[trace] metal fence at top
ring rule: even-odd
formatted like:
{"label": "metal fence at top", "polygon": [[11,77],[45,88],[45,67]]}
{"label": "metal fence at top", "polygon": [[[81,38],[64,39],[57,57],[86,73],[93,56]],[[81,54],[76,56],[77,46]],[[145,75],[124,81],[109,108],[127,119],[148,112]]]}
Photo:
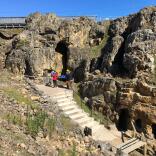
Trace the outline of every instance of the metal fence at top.
{"label": "metal fence at top", "polygon": [[26,17],[0,17],[0,24],[25,24],[25,21]]}
{"label": "metal fence at top", "polygon": [[97,20],[97,16],[57,16],[61,19],[64,20],[68,20],[79,19],[81,17],[85,17],[92,20]]}
{"label": "metal fence at top", "polygon": [[[26,25],[26,17],[0,17],[0,28],[24,28]],[[69,20],[78,19],[82,17],[83,17],[99,22],[99,21],[110,20],[107,18],[105,18],[97,16],[57,16],[62,20]]]}
{"label": "metal fence at top", "polygon": [[[26,22],[25,21],[27,17],[0,17],[0,24],[25,24]],[[103,18],[96,16],[58,16],[60,19],[65,20],[70,20],[77,19],[81,17],[85,17],[92,20],[102,20]]]}

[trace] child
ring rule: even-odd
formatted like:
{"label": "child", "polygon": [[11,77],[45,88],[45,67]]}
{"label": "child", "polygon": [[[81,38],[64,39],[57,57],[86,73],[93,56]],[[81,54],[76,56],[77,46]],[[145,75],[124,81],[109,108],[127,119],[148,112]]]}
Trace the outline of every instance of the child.
{"label": "child", "polygon": [[54,87],[58,87],[57,85],[58,75],[58,74],[55,70],[53,74],[52,73],[52,78]]}

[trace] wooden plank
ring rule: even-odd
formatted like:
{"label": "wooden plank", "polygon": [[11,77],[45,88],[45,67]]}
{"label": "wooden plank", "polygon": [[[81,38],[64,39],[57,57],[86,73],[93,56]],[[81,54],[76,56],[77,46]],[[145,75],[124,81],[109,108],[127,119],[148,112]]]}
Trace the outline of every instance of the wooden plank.
{"label": "wooden plank", "polygon": [[133,138],[129,140],[124,143],[118,145],[117,148],[120,148],[136,140],[137,140],[137,138]]}
{"label": "wooden plank", "polygon": [[134,144],[131,146],[123,150],[122,151],[126,153],[129,153],[137,149],[137,148],[141,148],[140,147],[145,145],[147,143],[141,141],[137,142],[136,144]]}
{"label": "wooden plank", "polygon": [[124,146],[119,149],[123,150],[129,147],[134,145],[135,144],[141,140],[139,140],[138,139],[130,143],[125,145],[126,146]]}

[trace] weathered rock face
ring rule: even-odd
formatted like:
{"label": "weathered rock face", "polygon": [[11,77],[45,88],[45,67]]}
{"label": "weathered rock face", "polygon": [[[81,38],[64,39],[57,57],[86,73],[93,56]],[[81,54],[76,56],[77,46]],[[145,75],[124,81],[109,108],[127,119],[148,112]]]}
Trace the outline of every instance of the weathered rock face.
{"label": "weathered rock face", "polygon": [[[135,80],[119,81],[113,78],[109,78],[107,77],[103,78],[102,75],[98,74],[100,75],[90,75],[86,81],[80,85],[80,92],[83,97],[85,97],[89,98],[89,101],[92,100],[92,108],[97,111],[101,112],[111,120],[114,122],[114,121],[119,122],[118,117],[120,118],[120,112],[123,110],[127,110],[127,113],[129,113],[129,117],[125,115],[121,117],[129,120],[129,128],[131,128],[131,124],[130,121],[134,121],[134,125],[139,119],[142,125],[142,131],[144,127],[145,131],[149,131],[147,130],[150,125],[150,128],[154,122],[155,124],[156,104],[156,87],[152,86],[149,85],[142,80],[139,79],[134,81]],[[136,124],[136,128],[137,130],[137,126]]]}
{"label": "weathered rock face", "polygon": [[123,63],[124,66],[129,72],[132,77],[137,76],[137,73],[144,72],[152,73],[153,72],[155,67],[154,64],[154,58],[156,50],[156,45],[155,47],[156,40],[155,42],[156,34],[150,29],[146,29],[144,30],[139,30],[129,35],[125,44],[126,44],[125,49],[126,52],[124,56]]}
{"label": "weathered rock face", "polygon": [[[134,121],[137,131],[141,126],[142,132],[144,128],[144,130],[150,135],[154,130],[152,132],[152,125],[155,125],[156,104],[156,100],[155,93],[156,87],[147,83],[154,83],[154,80],[150,77],[154,74],[155,76],[155,62],[156,48],[155,44],[156,32],[156,7],[143,8],[139,13],[117,19],[111,22],[109,29],[109,38],[106,45],[103,48],[101,57],[94,62],[97,68],[93,69],[99,69],[105,74],[110,73],[114,76],[125,76],[129,79],[122,79],[118,83],[118,79],[114,78],[110,78],[114,81],[113,90],[109,84],[108,86],[109,90],[105,90],[105,86],[110,76],[107,78],[102,78],[102,74],[98,79],[96,75],[89,75],[85,82],[81,86],[80,91],[84,97],[93,98],[93,106],[98,111],[102,110],[103,114],[107,116],[109,113],[109,119],[114,115],[113,119],[117,117],[113,114],[113,110],[118,112],[119,118],[119,123],[121,118],[128,118],[123,122]],[[98,102],[99,96],[104,98],[100,101],[100,105]],[[129,123],[130,128],[131,123]],[[123,114],[121,113],[123,110]],[[149,133],[149,129],[151,130]],[[137,79],[130,79],[135,78]]]}
{"label": "weathered rock face", "polygon": [[155,40],[156,24],[155,26],[156,20],[156,7],[150,7],[142,10],[138,13],[127,17],[123,17],[112,21],[110,26],[109,33],[110,38],[106,46],[104,47],[103,51],[102,60],[103,58],[101,69],[102,71],[106,71],[110,72],[115,75],[117,74],[126,75],[133,78],[133,77],[137,77],[141,73],[146,72],[151,73],[153,72],[155,67],[154,62],[154,58],[156,53]]}
{"label": "weathered rock face", "polygon": [[93,79],[93,81],[90,81],[82,83],[80,87],[80,92],[83,97],[86,97],[92,100],[91,104],[90,102],[89,102],[93,109],[94,110],[98,111],[102,113],[113,121],[115,120],[115,116],[114,112],[116,103],[117,87],[115,80],[111,78],[104,78],[97,76],[96,75]]}
{"label": "weathered rock face", "polygon": [[[139,13],[124,17],[111,21],[108,33],[108,37],[106,41],[106,45],[102,42],[105,31],[105,26],[86,18],[82,18],[65,21],[60,19],[54,15],[50,14],[43,16],[38,13],[31,15],[27,20],[27,29],[12,40],[12,48],[7,52],[6,67],[14,72],[29,75],[42,75],[43,70],[51,67],[55,69],[66,71],[67,67],[75,70],[75,82],[79,82],[84,81],[80,85],[80,91],[83,97],[91,98],[93,101],[93,105],[94,109],[101,112],[105,115],[109,116],[113,122],[117,117],[115,111],[120,115],[120,111],[124,109],[128,114],[132,120],[137,121],[140,119],[142,123],[142,127],[147,130],[149,126],[156,124],[155,120],[156,109],[155,111],[156,101],[156,87],[147,84],[155,71],[156,39],[156,7],[151,7],[141,10]],[[101,42],[103,45],[102,54],[100,57],[96,58],[91,61],[91,46],[100,45]],[[125,80],[123,77],[119,83],[115,76],[127,77]],[[92,63],[94,67],[90,67]],[[88,72],[90,69],[91,73]],[[126,118],[127,116],[121,117]]]}
{"label": "weathered rock face", "polygon": [[0,67],[1,71],[5,66],[6,54],[9,50],[10,52],[11,47],[11,43],[13,38],[17,35],[23,31],[23,29],[0,29]]}
{"label": "weathered rock face", "polygon": [[44,16],[38,13],[35,13],[27,18],[26,23],[27,21],[27,30],[20,34],[13,40],[12,44],[12,48],[8,54],[6,61],[6,67],[12,70],[13,72],[18,73],[30,75],[42,75],[43,69],[51,67],[55,69],[56,64],[54,63],[57,57],[55,56],[57,52],[58,53],[62,54],[62,58],[63,72],[68,68],[77,69],[81,64],[84,59],[87,63],[85,68],[89,67],[90,62],[87,62],[90,58],[90,47],[91,43],[94,44],[94,41],[101,40],[104,34],[104,29],[100,28],[103,26],[97,24],[96,22],[87,18],[80,17],[79,19],[68,20],[62,20],[53,14],[49,14]]}
{"label": "weathered rock face", "polygon": [[92,81],[89,81],[83,84],[81,84],[81,88],[82,88],[81,92],[84,97],[90,97],[95,96],[101,94],[103,94],[108,91],[113,92],[117,91],[116,90],[116,85],[114,80],[109,78],[96,78]]}
{"label": "weathered rock face", "polygon": [[12,48],[7,57],[6,62],[6,67],[8,68],[15,73],[19,73],[29,75],[33,75],[34,73],[39,74],[43,72],[42,70],[46,68],[50,68],[52,63],[53,63],[55,57],[54,56],[54,48],[48,47],[46,47],[44,41],[38,41],[39,39],[43,39],[38,35],[32,35],[34,34],[28,31],[24,31],[24,32],[14,39],[12,43]]}

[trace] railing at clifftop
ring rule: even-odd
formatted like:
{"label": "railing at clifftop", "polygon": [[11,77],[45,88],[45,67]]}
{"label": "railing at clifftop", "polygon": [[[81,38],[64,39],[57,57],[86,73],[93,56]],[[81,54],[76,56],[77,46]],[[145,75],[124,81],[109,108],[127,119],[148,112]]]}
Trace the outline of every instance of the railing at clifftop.
{"label": "railing at clifftop", "polygon": [[[26,26],[26,18],[28,17],[0,17],[0,29],[7,28],[5,29],[10,28],[25,28]],[[87,18],[93,20],[98,21],[100,21],[98,20],[102,18],[100,18],[96,16],[57,16],[62,20],[70,20],[77,19],[81,17]]]}
{"label": "railing at clifftop", "polygon": [[25,21],[26,17],[0,17],[0,29],[5,28],[24,28],[26,26],[26,22]]}

